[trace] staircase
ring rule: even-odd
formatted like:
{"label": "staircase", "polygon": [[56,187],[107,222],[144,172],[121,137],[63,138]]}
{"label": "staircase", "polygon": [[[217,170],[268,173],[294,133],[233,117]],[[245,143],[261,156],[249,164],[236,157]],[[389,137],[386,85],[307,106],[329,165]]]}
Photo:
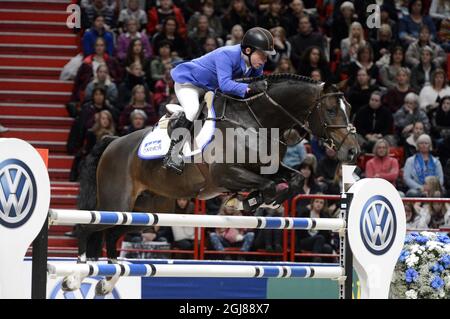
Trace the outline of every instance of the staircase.
{"label": "staircase", "polygon": [[[37,148],[49,148],[49,172],[51,183],[51,208],[75,208],[78,191],[78,183],[68,182],[73,157],[66,154],[65,145],[73,119],[68,116],[65,106],[69,99],[73,83],[69,81],[59,81],[59,75],[64,65],[79,52],[79,36],[65,26],[67,17],[66,8],[72,0],[0,0],[0,123],[10,129],[0,137],[11,137],[23,139]],[[51,226],[49,236],[49,247],[56,247],[51,251],[59,256],[66,256],[68,252],[64,248],[76,246],[76,241],[64,236],[65,232],[70,231],[73,227],[61,226]]]}

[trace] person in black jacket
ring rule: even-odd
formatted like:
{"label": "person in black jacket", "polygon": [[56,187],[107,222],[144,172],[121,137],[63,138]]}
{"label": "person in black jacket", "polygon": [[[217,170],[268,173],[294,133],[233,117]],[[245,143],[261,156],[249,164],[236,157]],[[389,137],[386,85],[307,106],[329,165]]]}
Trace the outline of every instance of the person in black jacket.
{"label": "person in black jacket", "polygon": [[392,136],[393,128],[393,116],[389,109],[383,106],[381,102],[381,93],[378,91],[374,91],[370,97],[369,104],[362,107],[355,115],[354,124],[357,130],[359,143],[366,152],[371,152],[372,148],[376,141],[382,138],[388,139],[391,145],[395,145],[395,139],[393,134]]}

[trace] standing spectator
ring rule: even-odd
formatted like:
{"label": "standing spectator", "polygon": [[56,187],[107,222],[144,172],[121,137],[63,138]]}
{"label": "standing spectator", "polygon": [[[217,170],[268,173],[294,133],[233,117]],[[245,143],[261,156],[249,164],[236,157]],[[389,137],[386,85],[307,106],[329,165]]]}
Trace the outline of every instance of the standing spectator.
{"label": "standing spectator", "polygon": [[140,32],[145,30],[148,22],[147,15],[144,10],[140,9],[139,4],[139,0],[128,0],[128,4],[126,8],[120,11],[120,14],[118,20],[118,24],[119,30],[125,32],[129,31],[127,26],[130,19],[134,19],[138,22],[140,27],[138,29]]}
{"label": "standing spectator", "polygon": [[111,81],[111,77],[110,77],[108,68],[106,64],[101,64],[97,69],[95,78],[86,86],[84,97],[84,101],[92,100],[92,96],[93,90],[97,87],[103,87],[106,93],[106,98],[112,106],[116,106],[117,101],[118,97],[118,91],[115,83]]}
{"label": "standing spectator", "polygon": [[282,27],[275,27],[270,30],[273,36],[274,40],[274,46],[276,53],[275,55],[268,56],[267,62],[265,66],[265,70],[272,71],[276,68],[281,58],[286,58],[290,59],[292,47],[288,40],[287,42],[285,31]]}
{"label": "standing spectator", "polygon": [[390,182],[395,185],[397,179],[399,175],[399,165],[397,159],[393,158],[389,156],[389,148],[390,146],[388,141],[384,139],[379,139],[375,144],[373,148],[373,152],[375,156],[366,163],[365,173],[367,178],[381,178],[386,180]]}
{"label": "standing spectator", "polygon": [[396,78],[395,87],[388,90],[386,94],[383,97],[383,104],[393,113],[400,109],[404,102],[406,95],[415,91],[410,87],[410,72],[408,68],[402,67],[397,71]]}
{"label": "standing spectator", "polygon": [[184,17],[182,11],[177,6],[173,4],[172,0],[159,0],[159,6],[152,7],[148,12],[148,21],[147,30],[148,34],[152,36],[159,32],[163,32],[163,27],[167,18],[172,17],[175,19],[177,27],[177,35],[184,39],[187,37],[187,29]]}
{"label": "standing spectator", "polygon": [[340,44],[341,52],[341,63],[348,64],[352,62],[357,60],[357,54],[359,49],[367,44],[364,38],[364,31],[362,25],[356,21],[351,24],[348,37],[342,40]]}
{"label": "standing spectator", "polygon": [[422,196],[423,188],[426,176],[435,176],[439,179],[439,183],[443,186],[443,173],[441,164],[438,159],[431,155],[431,138],[426,134],[422,134],[418,139],[417,143],[418,145],[418,152],[414,155],[408,158],[406,161],[403,175],[404,181],[409,189],[406,195],[410,197]]}
{"label": "standing spectator", "polygon": [[123,33],[118,37],[118,41],[117,46],[116,55],[120,62],[122,62],[125,60],[128,50],[130,44],[132,40],[136,39],[140,40],[143,46],[143,51],[146,58],[149,59],[152,57],[152,49],[150,43],[146,34],[142,32],[142,33],[138,32],[139,26],[138,22],[135,18],[130,18],[127,22],[126,27],[127,25],[127,31]]}
{"label": "standing spectator", "polygon": [[171,44],[172,54],[181,57],[186,57],[186,42],[179,34],[179,32],[177,32],[178,26],[176,19],[173,17],[167,17],[163,24],[162,30],[158,32],[153,36],[152,41],[153,50],[155,55],[157,55],[162,41],[169,41]]}
{"label": "standing spectator", "polygon": [[244,33],[243,29],[241,25],[237,24],[238,25],[234,25],[231,31],[231,33],[228,40],[226,41],[225,45],[229,46],[233,45],[240,44],[244,35]]}
{"label": "standing spectator", "polygon": [[237,24],[241,25],[244,31],[245,32],[250,29],[256,26],[256,20],[254,16],[247,7],[244,0],[232,0],[229,5],[228,9],[224,14],[222,18],[222,24],[224,28],[224,32],[227,33],[231,32],[232,27]]}
{"label": "standing spectator", "polygon": [[423,5],[421,0],[410,0],[408,5],[409,15],[403,16],[399,23],[399,37],[405,46],[410,44],[417,40],[419,36],[420,29],[422,25],[427,25],[431,33],[433,41],[436,37],[436,28],[432,20],[428,15],[424,15]]}
{"label": "standing spectator", "polygon": [[445,62],[447,58],[444,50],[436,43],[431,41],[431,35],[428,26],[425,25],[421,27],[419,35],[419,39],[410,44],[406,52],[406,61],[411,67],[415,67],[420,63],[420,59],[421,53],[423,48],[427,46],[431,48],[432,56],[432,61],[436,67],[441,67]]}
{"label": "standing spectator", "polygon": [[[333,251],[331,240],[331,231],[310,229],[312,230],[302,230],[296,231],[296,250],[305,250],[320,254],[331,254]],[[325,199],[313,199],[311,201],[310,208],[306,207],[300,211],[299,217],[308,218],[329,218],[327,205]],[[314,257],[312,262],[322,262],[322,257]]]}
{"label": "standing spectator", "polygon": [[396,79],[397,75],[401,68],[405,67],[405,60],[403,48],[400,46],[395,46],[392,50],[389,59],[389,65],[383,65],[380,70],[380,81],[381,85],[385,87],[389,90],[395,88],[397,83]]}
{"label": "standing spectator", "polygon": [[420,63],[412,69],[411,76],[411,86],[416,92],[420,92],[423,86],[430,84],[431,80],[431,73],[437,68],[432,61],[432,57],[433,53],[432,49],[428,46],[426,46],[422,49],[421,54]]}
{"label": "standing spectator", "polygon": [[415,122],[419,121],[423,123],[426,131],[428,132],[430,127],[429,120],[425,112],[420,109],[418,103],[418,96],[414,93],[408,93],[405,98],[404,106],[400,109],[394,114],[394,124],[399,136],[407,137],[412,131]]}
{"label": "standing spectator", "polygon": [[[171,226],[174,239],[173,246],[176,248],[183,250],[194,250],[194,243],[195,227]],[[194,204],[187,199],[176,199],[175,214],[194,214]]]}
{"label": "standing spectator", "polygon": [[370,84],[374,85],[374,84],[378,83],[379,71],[377,65],[373,61],[373,53],[372,49],[370,45],[360,46],[357,52],[357,56],[356,60],[351,62],[348,68],[348,74],[349,78],[348,81],[348,85],[351,86],[354,84],[358,70],[362,69],[366,70],[371,79]]}
{"label": "standing spectator", "polygon": [[420,108],[426,112],[435,111],[439,105],[442,98],[446,96],[450,96],[450,88],[447,84],[446,74],[444,70],[439,68],[435,70],[431,75],[431,85],[426,86],[422,88],[419,95],[420,103]]}
{"label": "standing spectator", "polygon": [[383,138],[390,140],[391,144],[395,145],[395,139],[393,135],[393,117],[391,112],[381,104],[381,95],[379,91],[375,91],[371,94],[369,103],[358,110],[355,116],[354,123],[358,133],[358,141],[362,149],[368,152],[370,152],[376,142]]}
{"label": "standing spectator", "polygon": [[411,132],[407,138],[406,138],[404,147],[405,149],[405,157],[407,158],[415,154],[416,154],[418,145],[417,144],[417,140],[422,134],[426,133],[424,123],[418,121],[413,124],[412,134]]}
{"label": "standing spectator", "polygon": [[223,37],[224,33],[222,23],[219,17],[215,14],[214,10],[214,1],[210,0],[205,0],[202,6],[202,12],[197,12],[193,14],[190,18],[188,22],[188,32],[192,31],[198,24],[198,19],[201,15],[205,15],[208,19],[208,24],[215,32],[218,37]]}
{"label": "standing spectator", "polygon": [[312,70],[320,70],[321,75],[324,82],[328,82],[332,80],[332,76],[325,56],[318,46],[310,46],[305,50],[301,60],[299,69],[298,70],[298,74],[310,77]]}
{"label": "standing spectator", "polygon": [[319,47],[322,52],[325,53],[325,38],[321,34],[313,32],[309,16],[304,16],[299,21],[299,32],[295,35],[288,39],[292,46],[291,59],[294,66],[300,72],[301,59],[303,52],[308,48],[312,46]]}
{"label": "standing spectator", "polygon": [[96,17],[100,16],[104,17],[104,21],[106,25],[105,25],[108,30],[112,30],[116,26],[116,22],[114,12],[112,8],[108,6],[105,0],[92,0],[92,4],[88,4],[85,9],[86,14],[89,22],[89,26],[92,26],[92,24],[95,24]]}
{"label": "standing spectator", "polygon": [[346,95],[348,101],[352,107],[351,112],[351,118],[357,113],[360,108],[369,103],[371,94],[379,88],[374,85],[370,84],[370,76],[365,68],[358,69],[357,75],[356,82],[353,86],[349,88]]}
{"label": "standing spectator", "polygon": [[145,125],[154,125],[158,120],[158,116],[154,109],[152,105],[146,101],[146,93],[144,85],[136,85],[132,90],[132,96],[130,104],[126,107],[124,109],[121,113],[119,121],[119,131],[123,132],[127,130],[130,123],[130,114],[136,109],[140,109],[144,111],[147,117],[147,121],[146,121]]}
{"label": "standing spectator", "polygon": [[84,56],[88,56],[95,53],[95,48],[98,38],[103,38],[106,46],[105,50],[108,55],[112,56],[114,48],[113,34],[105,29],[105,19],[103,15],[99,15],[95,16],[93,26],[85,32],[83,36],[82,41],[83,52]]}

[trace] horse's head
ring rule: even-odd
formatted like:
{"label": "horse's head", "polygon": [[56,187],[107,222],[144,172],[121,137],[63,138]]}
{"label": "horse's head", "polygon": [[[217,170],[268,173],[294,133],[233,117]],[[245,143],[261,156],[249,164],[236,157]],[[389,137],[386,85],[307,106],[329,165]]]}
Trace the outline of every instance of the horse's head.
{"label": "horse's head", "polygon": [[315,106],[308,120],[309,126],[313,133],[324,141],[327,146],[333,148],[337,153],[338,159],[343,162],[354,163],[356,160],[360,150],[356,135],[356,130],[349,120],[350,112],[350,105],[345,99],[342,92],[334,85],[322,84],[322,89],[318,98]]}

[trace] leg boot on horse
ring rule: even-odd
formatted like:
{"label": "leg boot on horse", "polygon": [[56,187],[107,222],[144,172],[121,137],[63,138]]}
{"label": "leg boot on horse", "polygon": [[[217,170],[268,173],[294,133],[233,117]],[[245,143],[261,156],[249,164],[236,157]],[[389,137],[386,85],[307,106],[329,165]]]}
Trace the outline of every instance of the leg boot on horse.
{"label": "leg boot on horse", "polygon": [[163,164],[164,168],[172,170],[179,175],[183,173],[184,167],[184,163],[182,151],[184,145],[186,141],[190,136],[190,132],[193,123],[187,119],[182,112],[180,116],[176,121],[175,126],[172,131],[171,136],[171,143],[168,151],[164,159]]}

